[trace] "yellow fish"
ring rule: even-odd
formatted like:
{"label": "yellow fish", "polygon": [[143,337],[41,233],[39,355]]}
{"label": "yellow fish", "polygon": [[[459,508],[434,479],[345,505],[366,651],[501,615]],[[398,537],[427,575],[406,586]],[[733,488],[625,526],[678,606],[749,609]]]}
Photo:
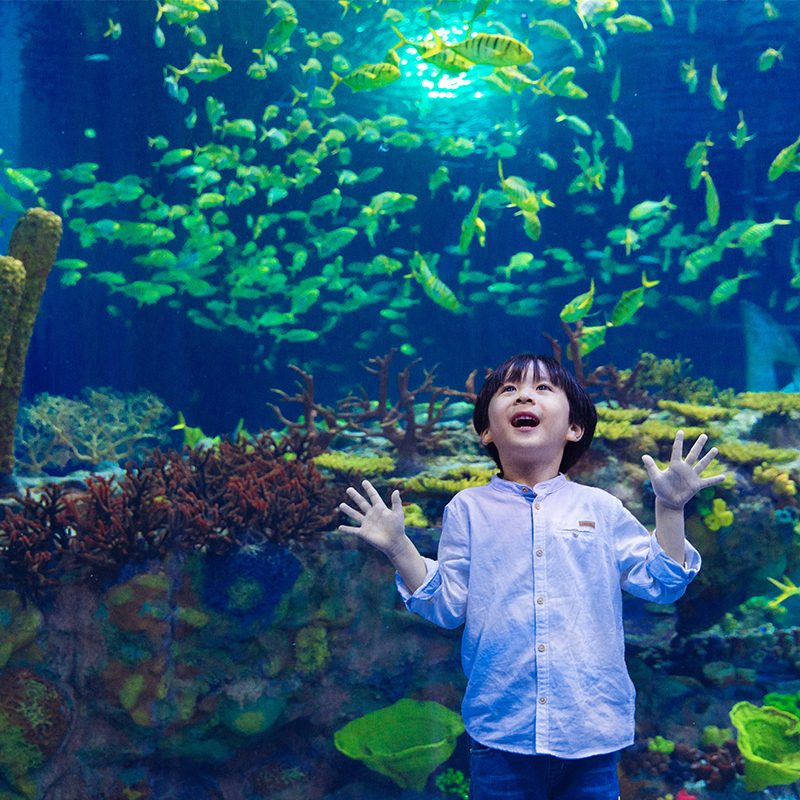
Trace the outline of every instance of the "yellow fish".
{"label": "yellow fish", "polygon": [[710,296],[710,305],[715,306],[721,304],[729,299],[738,292],[741,281],[759,275],[758,271],[740,272],[737,277],[725,280],[718,284]]}
{"label": "yellow fish", "polygon": [[720,208],[718,195],[710,175],[705,169],[700,174],[705,181],[706,185],[706,192],[705,201],[707,217],[709,223],[713,228],[717,225],[719,218],[719,214]]}
{"label": "yellow fish", "polygon": [[533,55],[527,46],[512,37],[498,34],[479,33],[460,42],[452,45],[447,45],[435,31],[431,29],[435,42],[434,46],[426,51],[422,56],[424,60],[428,61],[437,54],[448,49],[467,59],[474,64],[479,64],[500,67],[521,65],[532,61]]}
{"label": "yellow fish", "polygon": [[758,67],[759,71],[765,71],[771,68],[774,64],[776,60],[783,61],[783,55],[782,53],[784,45],[776,51],[774,48],[768,48],[759,55],[758,62]]}
{"label": "yellow fish", "polygon": [[459,244],[460,252],[467,253],[471,240],[477,231],[481,246],[485,246],[485,223],[478,216],[481,203],[484,195],[481,187],[479,190],[478,195],[471,209],[464,219],[461,226],[461,234]]}
{"label": "yellow fish", "polygon": [[204,58],[198,53],[194,54],[188,66],[182,70],[168,64],[167,68],[173,71],[176,79],[184,75],[194,82],[215,80],[231,72],[231,67],[224,61],[222,53],[223,46],[221,44],[216,54],[208,58]]}
{"label": "yellow fish", "polygon": [[754,138],[755,134],[747,136],[747,126],[743,117],[743,112],[739,109],[739,122],[736,127],[735,133],[729,133],[730,138],[735,142],[736,149],[741,149],[746,142]]}
{"label": "yellow fish", "polygon": [[709,95],[715,108],[719,110],[724,110],[726,98],[729,93],[720,86],[717,75],[717,64],[715,63],[712,67],[712,71],[710,83]]}
{"label": "yellow fish", "polygon": [[451,311],[458,311],[462,308],[457,298],[453,292],[435,273],[417,250],[409,263],[412,271],[407,277],[413,277],[418,281],[429,298],[441,306]]}
{"label": "yellow fish", "polygon": [[343,77],[331,72],[334,82],[328,93],[331,94],[339,83],[344,83],[351,88],[353,92],[377,89],[388,85],[400,78],[401,74],[399,68],[393,64],[383,62],[379,63],[367,63],[362,65]]}
{"label": "yellow fish", "polygon": [[698,84],[698,74],[695,65],[695,59],[693,58],[688,62],[681,62],[680,69],[681,81],[687,85],[690,94],[695,94]]}
{"label": "yellow fish", "polygon": [[787,170],[794,171],[800,170],[800,163],[797,158],[797,149],[800,144],[800,137],[795,142],[782,150],[779,153],[772,162],[768,174],[769,181],[774,181]]}
{"label": "yellow fish", "polygon": [[[428,42],[410,42],[396,27],[391,27],[400,40],[390,52],[401,46],[409,46],[415,49],[426,62],[435,66],[444,73],[451,74],[460,74],[467,71],[473,66],[473,62],[449,48],[440,51],[436,44]],[[437,52],[430,52],[437,47]]]}

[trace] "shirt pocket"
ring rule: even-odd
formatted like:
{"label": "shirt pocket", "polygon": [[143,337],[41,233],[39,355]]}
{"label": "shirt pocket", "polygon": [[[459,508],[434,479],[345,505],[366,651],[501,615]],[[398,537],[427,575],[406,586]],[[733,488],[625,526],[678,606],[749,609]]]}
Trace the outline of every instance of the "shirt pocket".
{"label": "shirt pocket", "polygon": [[560,547],[568,550],[570,554],[581,555],[579,554],[596,555],[605,551],[607,538],[598,523],[583,521],[579,521],[569,526],[561,525],[556,529],[555,534],[559,541]]}

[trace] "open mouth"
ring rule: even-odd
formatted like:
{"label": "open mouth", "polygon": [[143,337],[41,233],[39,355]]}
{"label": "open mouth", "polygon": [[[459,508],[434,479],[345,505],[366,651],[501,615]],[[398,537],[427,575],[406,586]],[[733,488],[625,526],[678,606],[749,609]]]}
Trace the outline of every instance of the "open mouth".
{"label": "open mouth", "polygon": [[535,414],[524,412],[516,414],[512,417],[511,422],[512,426],[516,428],[536,428],[539,424],[539,419]]}

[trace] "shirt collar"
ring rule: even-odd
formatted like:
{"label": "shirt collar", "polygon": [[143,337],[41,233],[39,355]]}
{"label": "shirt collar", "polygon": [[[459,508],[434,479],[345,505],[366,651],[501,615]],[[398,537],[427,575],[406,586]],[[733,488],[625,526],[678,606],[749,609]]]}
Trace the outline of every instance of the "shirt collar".
{"label": "shirt collar", "polygon": [[[526,495],[530,492],[531,488],[515,482],[506,480],[495,474],[491,480],[490,485],[495,490],[512,494],[522,495]],[[559,473],[556,477],[536,484],[532,489],[535,496],[544,496],[555,492],[564,487],[567,482],[567,478],[563,473]]]}

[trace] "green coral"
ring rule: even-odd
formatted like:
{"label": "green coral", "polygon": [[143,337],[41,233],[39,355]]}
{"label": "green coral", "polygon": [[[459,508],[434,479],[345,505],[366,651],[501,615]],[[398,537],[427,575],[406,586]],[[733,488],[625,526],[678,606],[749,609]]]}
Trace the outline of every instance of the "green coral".
{"label": "green coral", "polygon": [[754,483],[763,485],[770,484],[772,490],[776,495],[791,496],[795,495],[797,492],[796,484],[787,471],[782,471],[774,465],[763,462],[760,465],[755,467],[753,471],[753,479]]}
{"label": "green coral", "polygon": [[326,469],[345,477],[351,478],[357,475],[363,475],[369,477],[378,476],[393,472],[395,468],[395,462],[390,456],[355,456],[339,451],[327,451],[314,458],[314,463],[317,468]]}
{"label": "green coral", "polygon": [[660,734],[655,737],[648,740],[648,750],[651,752],[655,752],[665,754],[671,754],[675,747],[675,742],[664,738]]}
{"label": "green coral", "polygon": [[732,409],[718,406],[704,405],[662,399],[658,401],[658,407],[663,410],[683,416],[687,421],[697,423],[706,423],[712,420],[727,420],[732,418],[736,412]]}
{"label": "green coral", "polygon": [[643,352],[633,370],[620,371],[620,378],[630,384],[625,387],[630,391],[646,391],[657,388],[659,397],[670,399],[700,403],[707,403],[719,396],[712,380],[706,378],[692,379],[687,374],[691,367],[691,360],[678,357],[674,360],[660,359],[652,353]]}
{"label": "green coral", "polygon": [[[796,450],[776,448],[757,442],[722,442],[717,445],[720,456],[729,461],[739,464],[754,464],[767,461],[780,462],[792,461],[797,458],[798,454]],[[687,431],[687,439],[690,436]]]}
{"label": "green coral", "polygon": [[728,527],[732,524],[734,519],[733,512],[728,509],[725,500],[721,498],[714,498],[712,507],[707,513],[703,514],[703,519],[706,526],[709,530],[716,531],[721,528]]}
{"label": "green coral", "polygon": [[470,779],[464,775],[461,771],[448,768],[445,772],[435,778],[435,784],[438,790],[446,797],[451,795],[462,800],[468,800],[469,794]]}
{"label": "green coral", "polygon": [[327,629],[321,625],[311,625],[297,631],[295,639],[295,660],[297,672],[307,674],[319,672],[326,666],[331,657],[327,641]]}
{"label": "green coral", "polygon": [[736,395],[734,399],[735,406],[760,411],[766,414],[775,413],[784,414],[795,411],[800,411],[800,393],[775,392],[746,392]]}
{"label": "green coral", "polygon": [[701,738],[701,745],[705,747],[712,745],[722,746],[725,742],[733,739],[733,731],[730,727],[722,729],[717,726],[709,725],[704,728]]}
{"label": "green coral", "polygon": [[2,590],[0,594],[0,668],[4,668],[14,654],[31,644],[35,641],[43,619],[41,612],[30,603],[24,608],[21,596],[13,590]]}
{"label": "green coral", "polygon": [[718,432],[713,429],[707,429],[703,427],[684,426],[680,426],[657,419],[644,421],[639,427],[639,431],[641,435],[646,435],[657,441],[673,442],[676,434],[679,429],[683,430],[685,435],[685,440],[695,440],[702,434],[707,434],[711,437],[716,436]]}
{"label": "green coral", "polygon": [[628,408],[620,408],[598,405],[597,410],[598,419],[607,422],[623,422],[636,423],[644,421],[651,413],[651,409],[634,407]]}

